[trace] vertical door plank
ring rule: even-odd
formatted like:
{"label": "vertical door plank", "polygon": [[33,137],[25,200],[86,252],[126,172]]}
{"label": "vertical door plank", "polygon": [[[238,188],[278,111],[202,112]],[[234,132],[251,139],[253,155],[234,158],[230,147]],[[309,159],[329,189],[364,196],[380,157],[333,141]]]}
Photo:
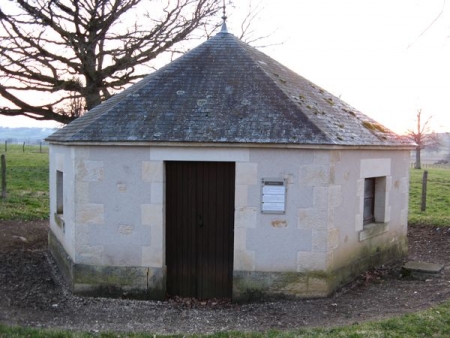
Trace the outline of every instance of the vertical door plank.
{"label": "vertical door plank", "polygon": [[194,297],[202,299],[217,298],[231,298],[233,263],[235,171],[235,164],[230,162],[166,162],[166,244],[167,286],[168,294],[186,297]]}

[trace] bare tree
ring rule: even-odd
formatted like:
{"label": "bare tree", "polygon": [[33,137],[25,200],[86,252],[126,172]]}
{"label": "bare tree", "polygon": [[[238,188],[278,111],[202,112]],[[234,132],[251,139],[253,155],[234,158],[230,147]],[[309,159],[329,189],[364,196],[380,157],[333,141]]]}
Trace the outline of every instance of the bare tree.
{"label": "bare tree", "polygon": [[[79,116],[85,109],[89,110],[111,96],[115,91],[143,77],[145,72],[138,71],[139,66],[150,62],[163,53],[172,52],[182,42],[192,38],[197,28],[202,27],[221,9],[222,0],[167,0],[163,1],[143,0],[16,0],[7,6],[1,5],[0,14],[0,94],[9,105],[0,108],[0,114],[11,116],[23,115],[39,120],[53,120],[63,123],[67,123]],[[31,92],[46,94],[39,104],[33,103]]]}
{"label": "bare tree", "polygon": [[84,98],[77,94],[74,93],[70,96],[68,96],[68,101],[61,107],[63,108],[58,108],[57,107],[56,112],[62,116],[66,116],[73,119],[77,118],[83,115],[86,111],[86,107]]}
{"label": "bare tree", "polygon": [[[235,22],[235,30],[233,31],[240,40],[257,48],[263,48],[283,44],[283,41],[271,42],[266,41],[277,32],[278,28],[271,25],[263,24],[265,19],[264,14],[268,0],[250,0],[244,1],[229,1],[230,7],[236,9],[239,7],[246,9],[240,12],[241,16],[237,15],[236,10],[231,13],[230,19]],[[255,23],[259,22],[260,24],[257,29]]]}
{"label": "bare tree", "polygon": [[424,123],[421,121],[421,117],[422,111],[419,109],[416,116],[417,118],[417,124],[415,130],[408,130],[407,137],[412,140],[417,144],[416,149],[416,160],[414,168],[417,169],[421,169],[421,150],[425,148],[435,148],[439,147],[440,143],[439,135],[433,132],[429,127],[429,123],[431,119],[431,115]]}
{"label": "bare tree", "polygon": [[414,41],[409,44],[407,48],[409,48],[427,32],[441,17],[444,12],[446,4],[446,0],[442,1],[442,5],[441,9],[434,19],[431,22],[421,33]]}

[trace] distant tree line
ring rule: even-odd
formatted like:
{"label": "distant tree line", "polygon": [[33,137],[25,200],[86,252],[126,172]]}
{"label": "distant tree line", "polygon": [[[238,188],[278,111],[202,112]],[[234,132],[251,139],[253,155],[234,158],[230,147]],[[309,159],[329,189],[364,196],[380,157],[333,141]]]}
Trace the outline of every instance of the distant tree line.
{"label": "distant tree line", "polygon": [[50,128],[32,128],[28,127],[16,128],[12,128],[0,127],[0,142],[3,143],[7,142],[11,144],[23,144],[24,142],[27,144],[39,144],[44,141],[45,138],[54,132],[54,129]]}

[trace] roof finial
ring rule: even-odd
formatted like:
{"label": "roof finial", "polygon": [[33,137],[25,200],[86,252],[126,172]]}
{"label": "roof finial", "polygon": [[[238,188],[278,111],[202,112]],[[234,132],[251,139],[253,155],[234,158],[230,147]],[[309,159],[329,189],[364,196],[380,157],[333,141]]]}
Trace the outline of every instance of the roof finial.
{"label": "roof finial", "polygon": [[225,0],[223,0],[223,14],[222,18],[223,22],[222,25],[221,32],[229,32],[227,31],[226,20],[227,19],[226,12],[226,7]]}

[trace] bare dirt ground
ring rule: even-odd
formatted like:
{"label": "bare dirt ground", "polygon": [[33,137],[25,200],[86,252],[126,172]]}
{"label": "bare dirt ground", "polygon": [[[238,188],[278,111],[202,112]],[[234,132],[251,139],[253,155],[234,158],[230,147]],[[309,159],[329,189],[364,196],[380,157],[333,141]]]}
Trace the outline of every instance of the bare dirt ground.
{"label": "bare dirt ground", "polygon": [[409,259],[442,264],[446,267],[441,274],[423,280],[401,277],[401,264],[389,265],[362,275],[359,279],[325,299],[298,300],[287,300],[239,305],[214,301],[204,303],[186,300],[161,302],[76,297],[71,294],[62,279],[47,249],[47,222],[10,222],[0,221],[0,323],[23,326],[88,331],[147,332],[164,334],[177,333],[206,333],[235,330],[246,331],[284,330],[307,327],[337,326],[390,317],[431,307],[450,298],[450,228],[439,228],[415,226],[409,229]]}

